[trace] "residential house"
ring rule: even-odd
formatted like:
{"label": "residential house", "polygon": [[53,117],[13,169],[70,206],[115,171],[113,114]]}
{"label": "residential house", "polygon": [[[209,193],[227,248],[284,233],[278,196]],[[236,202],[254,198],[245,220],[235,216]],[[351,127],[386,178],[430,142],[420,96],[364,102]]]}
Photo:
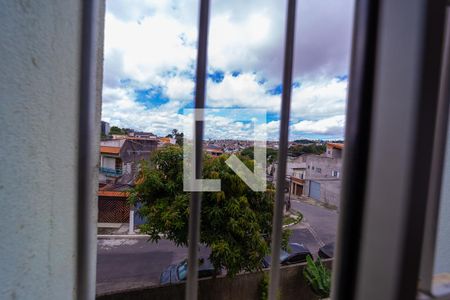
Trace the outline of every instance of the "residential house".
{"label": "residential house", "polygon": [[206,146],[205,152],[214,157],[216,157],[221,156],[224,152],[221,147],[214,145],[210,144]]}
{"label": "residential house", "polygon": [[328,143],[325,154],[321,155],[309,154],[305,154],[293,160],[288,166],[287,174],[289,177],[291,194],[307,196],[317,200],[335,205],[339,205],[339,199],[341,183],[342,155],[344,144]]}
{"label": "residential house", "polygon": [[326,157],[337,158],[342,158],[342,154],[344,146],[344,144],[340,143],[328,143],[326,147]]}
{"label": "residential house", "polygon": [[98,200],[99,214],[98,221],[102,222],[123,223],[128,222],[130,208],[127,202],[127,191],[135,185],[139,169],[140,162],[144,160],[149,160],[152,153],[156,150],[158,141],[157,139],[130,137],[120,139],[114,139],[101,141],[100,152],[100,162],[99,183]]}
{"label": "residential house", "polygon": [[305,162],[301,162],[296,164],[292,167],[292,171],[286,174],[291,174],[290,177],[290,190],[292,194],[299,196],[303,195],[303,188],[305,184],[306,172],[306,168],[307,166]]}
{"label": "residential house", "polygon": [[157,137],[156,135],[150,132],[140,132],[130,131],[128,134],[128,136],[143,139],[156,139]]}
{"label": "residential house", "polygon": [[174,138],[166,137],[162,137],[157,140],[159,140],[158,145],[158,147],[163,147],[167,145],[175,145],[176,143],[176,139]]}

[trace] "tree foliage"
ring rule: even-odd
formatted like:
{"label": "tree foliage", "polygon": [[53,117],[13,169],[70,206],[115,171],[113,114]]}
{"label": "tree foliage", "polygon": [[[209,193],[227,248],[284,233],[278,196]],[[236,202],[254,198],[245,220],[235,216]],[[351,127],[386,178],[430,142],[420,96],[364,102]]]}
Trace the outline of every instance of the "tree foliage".
{"label": "tree foliage", "polygon": [[[269,252],[274,198],[274,192],[272,188],[264,192],[253,192],[225,163],[226,155],[215,158],[205,155],[203,173],[203,178],[220,179],[222,190],[218,192],[204,192],[202,201],[200,242],[211,249],[210,260],[217,270],[225,268],[230,277],[243,270],[252,271],[260,269],[262,259]],[[187,246],[190,192],[183,192],[183,152],[180,146],[170,146],[159,150],[154,154],[149,165],[143,165],[141,169],[142,180],[132,191],[130,197],[132,203],[141,203],[140,214],[145,217],[146,223],[141,226],[141,231],[149,235],[151,241],[159,241],[161,233],[180,246]],[[251,170],[253,162],[247,158],[240,158]],[[284,246],[287,246],[288,232],[284,233]]]}
{"label": "tree foliage", "polygon": [[109,134],[114,134],[121,135],[125,134],[124,130],[123,130],[120,128],[116,126],[112,126],[110,129]]}
{"label": "tree foliage", "polygon": [[331,289],[331,272],[327,269],[319,258],[314,262],[312,258],[308,254],[307,259],[307,266],[303,271],[303,275],[307,283],[315,294],[320,297],[323,298],[329,297]]}
{"label": "tree foliage", "polygon": [[290,147],[288,153],[292,156],[299,156],[305,154],[319,154],[317,155],[324,153],[326,150],[326,145],[310,144],[308,145],[297,145]]}
{"label": "tree foliage", "polygon": [[[278,151],[272,148],[266,148],[266,158],[268,163],[271,163],[277,160]],[[241,156],[243,156],[247,157],[249,159],[253,160],[254,158],[254,147],[249,147],[244,149],[240,152]]]}
{"label": "tree foliage", "polygon": [[315,141],[307,139],[297,139],[299,140],[295,140],[293,141],[299,144],[311,144],[315,143]]}
{"label": "tree foliage", "polygon": [[177,129],[173,129],[171,133],[166,136],[166,137],[175,138],[176,140],[176,144],[181,146],[183,145],[183,141],[184,135],[181,131],[181,134]]}

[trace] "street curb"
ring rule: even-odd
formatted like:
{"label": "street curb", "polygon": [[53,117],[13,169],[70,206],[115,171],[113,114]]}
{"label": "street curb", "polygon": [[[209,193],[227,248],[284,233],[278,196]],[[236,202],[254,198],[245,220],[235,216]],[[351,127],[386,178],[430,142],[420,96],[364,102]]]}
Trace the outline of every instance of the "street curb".
{"label": "street curb", "polygon": [[287,224],[286,225],[282,225],[282,228],[285,228],[298,224],[295,222]]}
{"label": "street curb", "polygon": [[[303,220],[304,218],[302,214],[302,218],[299,222],[298,220],[288,224],[282,225],[282,228],[286,228],[294,225],[300,224]],[[301,214],[301,212],[297,211],[297,212]]]}
{"label": "street curb", "polygon": [[97,235],[97,239],[128,239],[145,238],[149,238],[149,235],[141,234],[116,235],[110,235],[105,234],[101,235]]}
{"label": "street curb", "polygon": [[291,201],[299,202],[302,203],[313,206],[325,209],[331,211],[339,212],[339,207],[333,204],[313,199],[309,197],[307,198],[309,199],[292,199]]}

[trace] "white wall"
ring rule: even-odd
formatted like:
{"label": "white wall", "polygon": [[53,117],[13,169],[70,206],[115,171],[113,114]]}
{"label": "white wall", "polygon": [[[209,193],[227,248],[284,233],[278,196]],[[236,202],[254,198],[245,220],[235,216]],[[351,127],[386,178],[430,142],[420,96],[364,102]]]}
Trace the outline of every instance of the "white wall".
{"label": "white wall", "polygon": [[[3,128],[0,132],[0,204],[0,299],[77,299],[76,282],[76,251],[77,163],[81,22],[81,1],[59,0],[0,0],[0,59],[1,63],[0,82],[0,123]],[[97,105],[97,117],[100,117],[100,101]],[[91,206],[96,207],[94,197]],[[99,137],[99,130],[93,134]]]}
{"label": "white wall", "polygon": [[101,141],[101,146],[119,147],[123,147],[122,146],[126,140],[127,139],[112,139],[114,140],[109,140]]}

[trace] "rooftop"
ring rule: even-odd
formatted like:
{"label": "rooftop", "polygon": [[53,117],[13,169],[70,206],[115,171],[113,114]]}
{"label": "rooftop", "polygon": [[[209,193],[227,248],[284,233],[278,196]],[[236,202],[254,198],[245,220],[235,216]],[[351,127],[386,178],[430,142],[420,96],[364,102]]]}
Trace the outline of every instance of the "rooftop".
{"label": "rooftop", "polygon": [[327,143],[327,146],[331,146],[330,147],[342,150],[344,149],[344,144],[342,143]]}
{"label": "rooftop", "polygon": [[101,146],[100,149],[100,153],[105,154],[111,154],[118,155],[120,152],[121,147],[105,146]]}

